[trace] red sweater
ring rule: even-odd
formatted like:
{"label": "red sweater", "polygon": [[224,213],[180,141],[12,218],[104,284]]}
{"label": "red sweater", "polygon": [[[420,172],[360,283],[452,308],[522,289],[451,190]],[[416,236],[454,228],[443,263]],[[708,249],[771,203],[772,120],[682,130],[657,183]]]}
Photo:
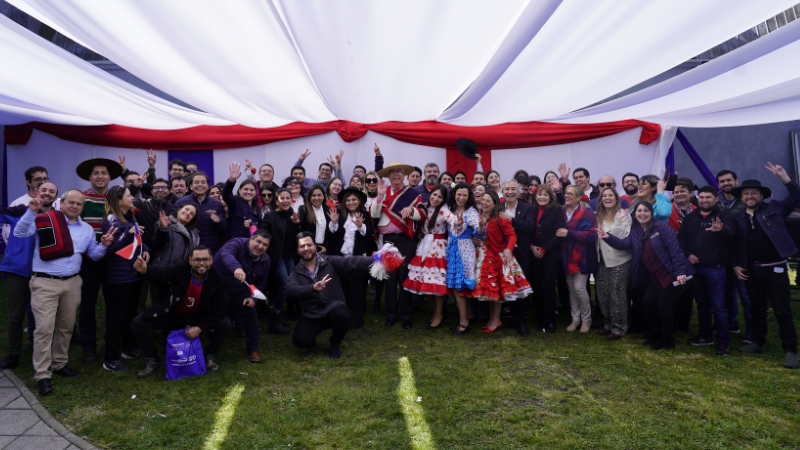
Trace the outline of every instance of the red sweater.
{"label": "red sweater", "polygon": [[486,225],[486,235],[485,244],[491,252],[502,253],[506,248],[513,252],[517,239],[510,220],[499,218],[491,218]]}

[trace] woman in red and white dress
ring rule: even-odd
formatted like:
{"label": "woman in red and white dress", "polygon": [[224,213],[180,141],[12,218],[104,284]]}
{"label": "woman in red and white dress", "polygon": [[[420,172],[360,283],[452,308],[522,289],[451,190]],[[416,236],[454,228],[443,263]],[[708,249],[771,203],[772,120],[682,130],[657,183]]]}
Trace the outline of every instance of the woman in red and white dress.
{"label": "woman in red and white dress", "polygon": [[447,263],[446,259],[448,239],[447,228],[449,223],[455,223],[459,220],[457,216],[451,213],[446,203],[447,191],[444,185],[438,185],[431,191],[427,207],[427,213],[422,229],[424,236],[419,243],[414,257],[409,264],[409,275],[402,285],[406,290],[419,295],[426,295],[433,305],[434,314],[427,329],[437,329],[442,325],[443,319],[442,315],[443,299],[449,292],[447,285]]}
{"label": "woman in red and white dress", "polygon": [[517,238],[510,220],[498,217],[502,207],[498,194],[490,189],[482,196],[483,209],[479,224],[478,235],[485,234],[477,249],[476,276],[477,281],[475,289],[467,296],[490,302],[490,320],[484,328],[484,333],[491,333],[497,330],[502,324],[500,320],[500,313],[503,302],[522,299],[531,294],[532,290],[513,254]]}

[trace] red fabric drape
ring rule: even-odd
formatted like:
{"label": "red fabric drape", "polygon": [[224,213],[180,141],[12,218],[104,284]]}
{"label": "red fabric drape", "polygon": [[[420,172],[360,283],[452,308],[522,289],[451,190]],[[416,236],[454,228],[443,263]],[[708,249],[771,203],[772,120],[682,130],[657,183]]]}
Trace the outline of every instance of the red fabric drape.
{"label": "red fabric drape", "polygon": [[370,130],[393,138],[403,142],[441,148],[452,148],[457,138],[467,137],[475,141],[481,150],[535,147],[562,144],[600,138],[638,127],[643,127],[639,143],[648,144],[659,138],[660,125],[636,120],[623,121],[597,124],[558,124],[542,122],[510,123],[490,126],[468,127],[453,125],[432,121],[410,123],[402,122],[386,122],[374,124],[362,124],[345,121],[337,121],[314,124],[297,122],[278,127],[261,129],[239,125],[225,126],[200,126],[176,130],[149,130],[116,125],[90,126],[59,125],[36,122],[5,127],[5,140],[7,144],[27,144],[34,129],[51,134],[61,139],[93,145],[126,148],[138,148],[172,150],[193,150],[247,147],[336,131],[344,141],[351,142],[362,137]]}

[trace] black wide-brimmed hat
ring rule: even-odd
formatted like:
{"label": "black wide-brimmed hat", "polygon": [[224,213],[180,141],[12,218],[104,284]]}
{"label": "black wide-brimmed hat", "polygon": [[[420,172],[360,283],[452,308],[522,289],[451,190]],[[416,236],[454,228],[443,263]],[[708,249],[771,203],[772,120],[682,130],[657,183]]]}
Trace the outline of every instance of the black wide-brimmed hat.
{"label": "black wide-brimmed hat", "polygon": [[478,159],[476,155],[478,151],[478,147],[475,142],[467,138],[462,137],[457,139],[456,145],[461,154],[469,159],[474,160]]}
{"label": "black wide-brimmed hat", "polygon": [[103,166],[107,169],[110,179],[111,180],[119,178],[123,171],[122,167],[118,162],[105,158],[95,158],[81,162],[76,168],[76,172],[80,178],[88,181],[95,166]]}
{"label": "black wide-brimmed hat", "polygon": [[345,196],[350,193],[357,194],[361,202],[361,205],[366,206],[367,196],[364,192],[353,186],[351,186],[346,188],[339,192],[338,197],[339,204],[343,204]]}
{"label": "black wide-brimmed hat", "polygon": [[768,198],[772,196],[772,192],[770,188],[763,186],[759,180],[752,179],[748,179],[743,181],[742,183],[731,191],[732,195],[737,198],[741,198],[742,190],[750,188],[755,188],[759,190],[762,194],[764,198]]}

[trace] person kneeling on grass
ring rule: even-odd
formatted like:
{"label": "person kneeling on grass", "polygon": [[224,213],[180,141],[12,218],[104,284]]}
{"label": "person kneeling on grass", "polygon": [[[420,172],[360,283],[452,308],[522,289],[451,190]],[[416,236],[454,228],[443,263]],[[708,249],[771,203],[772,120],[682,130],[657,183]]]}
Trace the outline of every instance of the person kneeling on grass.
{"label": "person kneeling on grass", "polygon": [[309,232],[302,232],[297,235],[297,250],[302,259],[289,276],[287,287],[288,296],[296,299],[301,309],[300,317],[296,325],[292,339],[295,346],[299,348],[311,348],[316,346],[316,338],[324,329],[333,328],[333,333],[330,339],[330,358],[336,359],[341,356],[340,345],[351,326],[351,315],[346,303],[342,289],[341,278],[368,272],[373,259],[368,256],[331,256],[317,253],[313,235]]}
{"label": "person kneeling on grass", "polygon": [[171,266],[163,267],[149,267],[141,257],[137,258],[134,269],[145,277],[148,281],[158,283],[171,283],[171,292],[169,301],[152,306],[133,320],[131,327],[134,335],[147,360],[147,366],[136,375],[141,378],[148,377],[161,368],[162,363],[149,330],[157,330],[168,331],[186,329],[185,335],[190,339],[198,338],[202,332],[214,330],[210,343],[204,350],[207,370],[213,372],[220,370],[213,356],[219,351],[231,328],[231,322],[227,315],[229,301],[225,286],[220,275],[212,266],[212,256],[207,246],[199,245],[190,250],[188,260]]}

